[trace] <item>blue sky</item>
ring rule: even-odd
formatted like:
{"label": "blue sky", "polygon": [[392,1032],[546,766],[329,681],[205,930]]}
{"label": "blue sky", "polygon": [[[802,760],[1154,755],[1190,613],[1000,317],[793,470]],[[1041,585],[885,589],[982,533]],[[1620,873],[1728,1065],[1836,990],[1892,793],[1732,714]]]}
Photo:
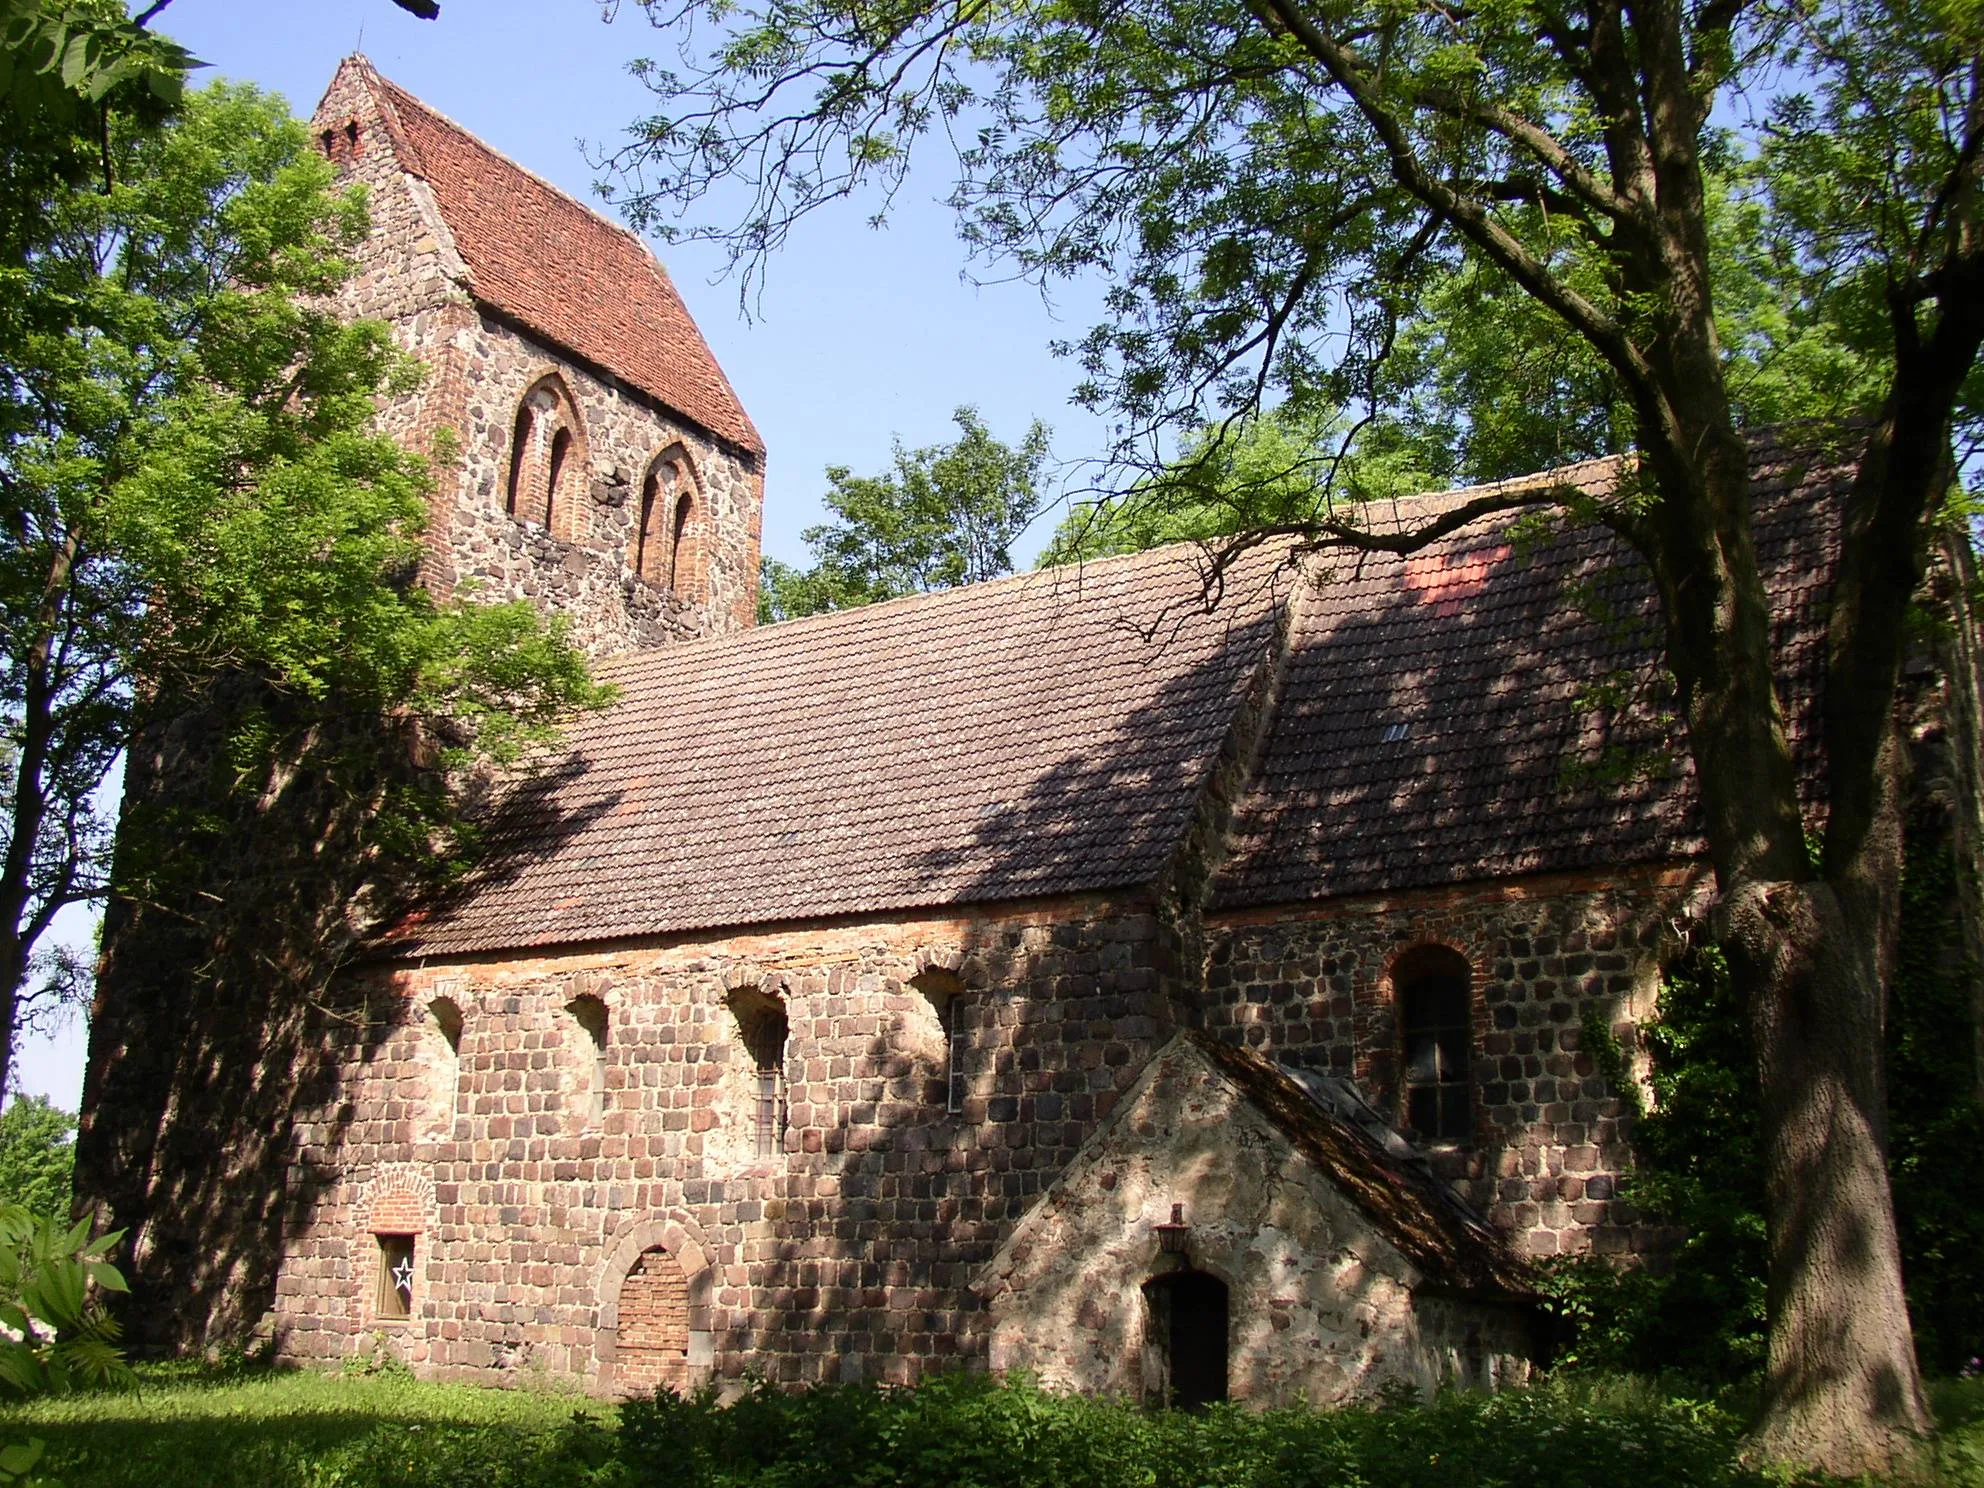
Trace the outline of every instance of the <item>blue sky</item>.
{"label": "blue sky", "polygon": [[[950,213],[938,203],[950,180],[934,154],[883,230],[866,225],[875,204],[848,203],[803,225],[776,261],[747,322],[718,250],[694,243],[666,248],[662,258],[768,445],[765,551],[792,562],[805,557],[799,531],[819,518],[824,466],[832,462],[870,473],[887,467],[892,435],[914,446],[952,438],[951,410],[962,402],[978,405],[996,435],[1016,441],[1035,416],[1054,426],[1056,457],[1071,462],[1100,453],[1107,436],[1100,422],[1068,405],[1076,367],[1049,354],[1050,341],[1077,338],[1095,316],[1096,300],[1085,291],[1047,305],[1036,288],[1014,282],[975,287],[961,279],[964,260]],[[380,71],[538,174],[590,202],[595,175],[580,144],[608,145],[649,108],[649,96],[624,70],[634,56],[673,57],[672,43],[650,29],[631,0],[608,25],[597,0],[443,0],[439,21],[416,21],[385,0],[308,5],[289,0],[175,0],[155,24],[212,65],[205,76],[247,81],[284,95],[298,113],[308,115],[343,55],[363,47]],[[29,1038],[21,1049],[17,1088],[77,1107],[86,1035],[78,1022],[50,1038]],[[1050,512],[1019,549],[1028,562],[1056,516]],[[67,938],[87,941],[90,923],[78,916],[66,926]]]}

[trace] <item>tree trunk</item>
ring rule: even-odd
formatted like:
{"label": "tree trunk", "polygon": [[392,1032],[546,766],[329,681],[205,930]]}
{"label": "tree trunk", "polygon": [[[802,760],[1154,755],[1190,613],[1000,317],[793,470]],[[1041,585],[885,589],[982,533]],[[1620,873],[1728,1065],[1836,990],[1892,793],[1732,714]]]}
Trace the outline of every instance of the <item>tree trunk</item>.
{"label": "tree trunk", "polygon": [[[1661,590],[1668,642],[1700,785],[1705,832],[1720,891],[1718,938],[1749,1012],[1759,1071],[1768,1245],[1769,1341],[1765,1396],[1753,1439],[1762,1455],[1843,1475],[1910,1469],[1929,1427],[1903,1293],[1897,1230],[1886,1163],[1883,1065],[1886,974],[1892,960],[1899,877],[1899,753],[1891,716],[1899,632],[1887,682],[1858,708],[1829,718],[1830,792],[1854,823],[1850,843],[1831,841],[1823,877],[1811,861],[1773,669],[1768,610],[1751,539],[1748,462],[1716,437],[1729,427],[1709,401],[1678,398],[1683,422],[1701,430],[1687,459],[1654,447],[1652,459],[1661,500],[1649,517],[1654,539],[1645,549]],[[1846,686],[1839,653],[1880,648],[1872,626],[1900,623],[1892,606],[1869,606],[1864,566],[1848,560],[1838,594],[1859,634],[1833,636],[1832,686]],[[1844,540],[1874,504],[1849,509]],[[1695,499],[1675,501],[1693,480]]]}
{"label": "tree trunk", "polygon": [[1879,929],[1848,913],[1834,889],[1822,882],[1746,884],[1725,895],[1721,942],[1748,1001],[1759,1064],[1769,1243],[1769,1346],[1762,1413],[1753,1438],[1764,1455],[1845,1475],[1905,1471],[1918,1463],[1929,1424],[1907,1314],[1887,1163],[1882,1064],[1884,989],[1879,973]]}

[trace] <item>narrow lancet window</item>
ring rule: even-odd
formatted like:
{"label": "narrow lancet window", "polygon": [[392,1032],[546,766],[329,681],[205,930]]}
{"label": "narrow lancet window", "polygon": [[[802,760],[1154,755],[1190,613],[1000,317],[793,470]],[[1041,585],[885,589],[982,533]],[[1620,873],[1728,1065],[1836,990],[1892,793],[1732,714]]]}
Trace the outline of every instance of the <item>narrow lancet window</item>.
{"label": "narrow lancet window", "polygon": [[608,1060],[609,1012],[604,1002],[596,996],[586,994],[575,998],[566,1005],[581,1033],[578,1050],[576,1078],[583,1096],[583,1109],[589,1124],[595,1124],[603,1118],[606,1106]]}
{"label": "narrow lancet window", "polygon": [[465,1024],[464,1015],[458,1003],[451,996],[438,996],[428,1004],[428,1035],[431,1051],[433,1121],[438,1130],[452,1129],[458,1102],[460,1048]]}
{"label": "narrow lancet window", "polygon": [[1424,1140],[1461,1143],[1473,1136],[1472,1087],[1470,1076],[1471,1021],[1470,971],[1464,958],[1447,947],[1426,946],[1401,956],[1392,976],[1398,1002],[1404,1071],[1406,1123]]}
{"label": "narrow lancet window", "polygon": [[763,1159],[776,1156],[783,1151],[787,1105],[785,1058],[789,1023],[782,1003],[751,988],[733,995],[731,1003],[738,1025],[741,1045],[750,1064],[752,1105],[749,1114],[752,1154]]}

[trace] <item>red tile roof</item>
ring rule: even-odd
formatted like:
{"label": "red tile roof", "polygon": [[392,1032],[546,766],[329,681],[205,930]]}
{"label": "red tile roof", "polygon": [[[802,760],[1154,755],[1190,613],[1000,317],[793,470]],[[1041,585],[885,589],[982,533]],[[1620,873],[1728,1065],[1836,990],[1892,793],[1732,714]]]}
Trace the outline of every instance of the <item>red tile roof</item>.
{"label": "red tile roof", "polygon": [[468,271],[476,300],[648,395],[746,452],[762,453],[763,443],[660,263],[641,240],[485,145],[470,133],[356,59],[376,91],[405,169],[427,182]]}
{"label": "red tile roof", "polygon": [[[1504,517],[1485,519],[1410,557],[1333,554],[1324,580],[1298,608],[1289,669],[1258,772],[1237,813],[1233,847],[1216,883],[1216,904],[1224,909],[1694,856],[1702,851],[1691,762],[1673,718],[1652,584],[1641,561],[1606,530],[1584,525],[1531,544],[1510,541]],[[1845,473],[1778,448],[1759,447],[1753,457],[1759,560],[1776,615],[1774,641],[1794,739],[1816,740],[1826,598]],[[1617,481],[1618,462],[1599,460],[1548,475],[1602,495]],[[1482,493],[1464,490],[1413,502],[1398,517],[1408,523]],[[1816,749],[1801,755],[1808,805],[1818,792]]]}
{"label": "red tile roof", "polygon": [[1207,614],[1193,550],[1172,548],[666,646],[600,668],[624,693],[618,706],[573,727],[566,767],[522,794],[490,827],[496,858],[469,892],[397,933],[399,948],[443,954],[1119,887],[1150,882],[1180,837],[1245,686],[1267,654],[1274,626],[1273,559],[1264,554],[1228,583],[1229,600]]}
{"label": "red tile roof", "polygon": [[[522,792],[491,825],[497,855],[476,885],[398,929],[394,950],[460,953],[1149,885],[1179,843],[1248,682],[1267,657],[1287,587],[1296,589],[1285,675],[1254,778],[1241,798],[1213,903],[1228,908],[1694,856],[1702,850],[1690,766],[1661,688],[1656,609],[1642,565],[1619,541],[1592,527],[1512,542],[1502,519],[1486,519],[1409,558],[1334,555],[1316,584],[1299,583],[1268,553],[1253,554],[1210,615],[1199,601],[1198,550],[1185,545],[642,652],[604,668],[625,700],[573,729],[565,768]],[[1756,452],[1759,555],[1773,595],[1794,737],[1816,739],[1825,589],[1837,540],[1838,469],[1765,447]],[[1551,475],[1598,491],[1619,469],[1601,461]],[[1411,503],[1402,521],[1467,499],[1464,491]],[[1815,800],[1816,751],[1804,749],[1805,787]]]}

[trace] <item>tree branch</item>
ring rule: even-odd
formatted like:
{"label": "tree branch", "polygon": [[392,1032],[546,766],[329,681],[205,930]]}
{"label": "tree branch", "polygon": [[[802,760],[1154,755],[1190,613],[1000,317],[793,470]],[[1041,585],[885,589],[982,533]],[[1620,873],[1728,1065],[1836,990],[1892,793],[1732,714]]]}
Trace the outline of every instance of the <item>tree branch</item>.
{"label": "tree branch", "polygon": [[1480,201],[1463,196],[1433,176],[1420,161],[1396,115],[1379,100],[1375,86],[1355,57],[1321,30],[1292,0],[1247,0],[1258,17],[1272,21],[1296,39],[1350,97],[1385,149],[1395,181],[1412,195],[1452,220],[1458,229],[1522,287],[1579,334],[1612,366],[1649,419],[1678,448],[1685,444],[1676,418],[1644,353],[1615,320],[1555,276],[1522,242],[1494,219]]}

